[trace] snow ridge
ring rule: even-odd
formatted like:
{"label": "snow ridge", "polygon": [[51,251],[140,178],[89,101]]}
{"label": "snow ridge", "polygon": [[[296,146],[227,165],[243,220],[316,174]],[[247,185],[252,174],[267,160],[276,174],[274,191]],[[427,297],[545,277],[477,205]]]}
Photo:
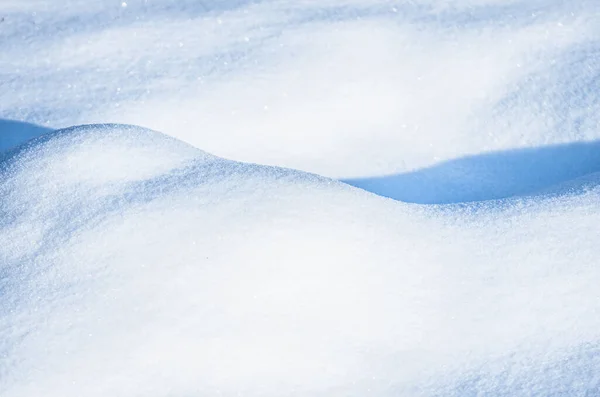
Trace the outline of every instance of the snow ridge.
{"label": "snow ridge", "polygon": [[365,395],[447,396],[452,395],[561,395],[557,390],[592,394],[598,387],[599,302],[596,287],[600,272],[594,265],[598,250],[595,233],[600,216],[597,184],[576,194],[506,200],[503,205],[416,206],[384,199],[333,180],[293,170],[240,163],[214,157],[165,135],[133,126],[94,125],[53,132],[12,152],[2,163],[0,243],[1,253],[0,391],[3,396],[208,395]]}

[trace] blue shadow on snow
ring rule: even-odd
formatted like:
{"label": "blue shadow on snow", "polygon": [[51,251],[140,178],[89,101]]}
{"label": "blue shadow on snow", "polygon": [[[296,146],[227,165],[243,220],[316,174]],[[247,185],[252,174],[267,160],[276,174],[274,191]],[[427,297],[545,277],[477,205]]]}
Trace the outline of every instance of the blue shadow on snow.
{"label": "blue shadow on snow", "polygon": [[430,167],[409,172],[385,176],[342,180],[346,183],[382,196],[406,202],[424,204],[445,204],[491,200],[533,194],[581,177],[587,176],[600,171],[600,141],[593,141],[493,152],[468,156],[439,163]]}
{"label": "blue shadow on snow", "polygon": [[14,120],[0,119],[0,153],[5,152],[18,146],[30,140],[53,130],[49,128],[29,123]]}

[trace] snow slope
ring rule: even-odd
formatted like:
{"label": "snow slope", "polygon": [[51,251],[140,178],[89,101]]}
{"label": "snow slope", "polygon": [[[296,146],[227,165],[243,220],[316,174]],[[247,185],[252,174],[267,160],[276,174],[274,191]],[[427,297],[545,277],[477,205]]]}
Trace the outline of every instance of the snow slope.
{"label": "snow slope", "polygon": [[2,270],[0,394],[4,396],[258,395],[263,396],[302,395],[458,396],[473,395],[514,396],[591,395],[600,391],[600,357],[597,352],[600,334],[597,226],[600,220],[597,176],[582,192],[470,205],[426,207],[391,201],[329,179],[297,171],[234,162],[215,157],[159,133],[128,126],[104,125],[78,127],[51,133],[7,155],[2,164],[0,241]]}
{"label": "snow slope", "polygon": [[140,125],[170,134],[199,148],[226,158],[295,168],[337,178],[367,178],[405,173],[458,158],[487,152],[598,140],[600,3],[595,0],[393,0],[262,1],[236,0],[203,1],[145,0],[69,0],[61,8],[52,0],[3,1],[0,7],[4,22],[0,23],[0,99],[3,118],[26,121],[55,128],[94,122],[118,122]]}
{"label": "snow slope", "polygon": [[[66,0],[2,0],[0,8],[0,396],[361,396],[600,396],[598,258],[600,126],[600,3],[596,0],[230,0],[203,2],[192,0]],[[129,125],[105,124],[59,129],[73,125],[112,122],[141,125],[168,135]]]}

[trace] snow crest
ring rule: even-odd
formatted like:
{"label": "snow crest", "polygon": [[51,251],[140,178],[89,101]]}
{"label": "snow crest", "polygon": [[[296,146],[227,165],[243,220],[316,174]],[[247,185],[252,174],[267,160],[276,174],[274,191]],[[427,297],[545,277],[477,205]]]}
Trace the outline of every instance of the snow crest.
{"label": "snow crest", "polygon": [[323,177],[292,170],[234,162],[215,157],[162,134],[132,126],[98,125],[55,131],[7,154],[1,165],[0,192],[0,292],[0,395],[8,397],[35,396],[225,395],[270,396],[294,395],[465,396],[471,395],[516,396],[590,395],[598,391],[600,315],[597,225],[600,220],[598,183],[588,181],[586,190],[496,202],[425,207],[388,200]]}

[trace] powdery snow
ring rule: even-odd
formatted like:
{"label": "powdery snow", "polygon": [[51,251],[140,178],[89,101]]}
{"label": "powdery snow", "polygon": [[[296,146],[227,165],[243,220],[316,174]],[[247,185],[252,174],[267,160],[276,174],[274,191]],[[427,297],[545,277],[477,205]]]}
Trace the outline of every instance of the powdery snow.
{"label": "powdery snow", "polygon": [[582,393],[597,390],[599,363],[596,350],[600,329],[597,256],[598,190],[595,186],[579,194],[553,195],[495,203],[426,208],[387,200],[322,177],[291,170],[239,163],[217,158],[155,132],[127,126],[83,126],[52,133],[10,154],[3,164],[0,189],[2,200],[2,294],[0,388],[3,396],[238,395],[377,395],[461,395],[463,389],[500,395],[552,395],[557,386]]}
{"label": "powdery snow", "polygon": [[600,126],[600,4],[595,0],[427,0],[225,1],[167,0],[95,1],[3,0],[0,9],[0,397],[148,396],[377,396],[438,397],[600,396],[599,234]]}
{"label": "powdery snow", "polygon": [[172,135],[210,153],[236,160],[296,168],[335,178],[364,178],[403,173],[462,157],[486,152],[599,140],[598,61],[600,29],[600,4],[595,0],[334,0],[320,1],[178,0],[128,1],[125,8],[116,0],[70,0],[59,8],[53,0],[24,0],[0,4],[5,21],[0,24],[0,61],[2,118],[27,121],[55,128],[88,123],[117,122],[140,125]]}

